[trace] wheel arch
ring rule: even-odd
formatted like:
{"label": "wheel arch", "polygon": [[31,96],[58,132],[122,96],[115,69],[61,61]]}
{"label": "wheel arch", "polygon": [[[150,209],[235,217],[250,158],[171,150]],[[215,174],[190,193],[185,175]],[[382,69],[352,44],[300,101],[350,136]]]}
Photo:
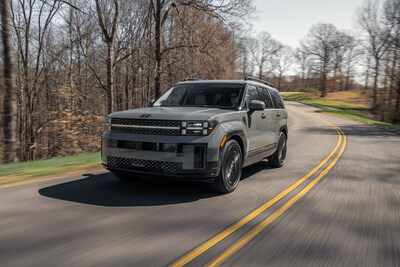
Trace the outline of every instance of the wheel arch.
{"label": "wheel arch", "polygon": [[287,140],[288,138],[288,130],[287,126],[282,126],[279,131],[280,132],[281,132],[285,133],[286,137]]}
{"label": "wheel arch", "polygon": [[246,156],[247,144],[243,131],[237,130],[239,131],[234,131],[230,132],[226,135],[227,137],[227,141],[232,140],[233,140],[237,141],[241,149],[243,159],[245,159]]}

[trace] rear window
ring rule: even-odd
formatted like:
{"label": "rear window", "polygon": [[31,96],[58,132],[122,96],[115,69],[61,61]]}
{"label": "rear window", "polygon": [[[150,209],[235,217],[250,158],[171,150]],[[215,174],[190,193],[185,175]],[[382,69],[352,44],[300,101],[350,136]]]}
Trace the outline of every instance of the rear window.
{"label": "rear window", "polygon": [[261,87],[257,87],[259,92],[260,100],[264,102],[267,109],[269,108],[273,108],[273,106],[270,94],[268,93],[268,89]]}
{"label": "rear window", "polygon": [[279,109],[283,109],[284,107],[284,105],[281,97],[279,92],[274,90],[269,90],[269,91],[271,95],[274,107],[274,108]]}

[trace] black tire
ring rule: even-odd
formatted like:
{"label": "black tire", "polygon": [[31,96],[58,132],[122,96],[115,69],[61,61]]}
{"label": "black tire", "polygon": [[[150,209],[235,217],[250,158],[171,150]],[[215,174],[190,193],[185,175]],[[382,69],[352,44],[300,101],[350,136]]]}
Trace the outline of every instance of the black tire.
{"label": "black tire", "polygon": [[211,188],[215,191],[222,193],[229,193],[235,190],[239,182],[241,177],[243,160],[242,152],[240,146],[237,141],[231,140],[227,142],[223,151],[221,167],[220,174],[211,185]]}
{"label": "black tire", "polygon": [[271,167],[278,168],[283,166],[286,160],[287,144],[287,138],[285,133],[283,132],[281,132],[279,136],[278,147],[276,151],[272,156],[268,157],[268,161]]}
{"label": "black tire", "polygon": [[114,172],[112,172],[114,176],[118,179],[122,181],[133,181],[137,179],[137,177],[124,173],[120,172],[112,171]]}

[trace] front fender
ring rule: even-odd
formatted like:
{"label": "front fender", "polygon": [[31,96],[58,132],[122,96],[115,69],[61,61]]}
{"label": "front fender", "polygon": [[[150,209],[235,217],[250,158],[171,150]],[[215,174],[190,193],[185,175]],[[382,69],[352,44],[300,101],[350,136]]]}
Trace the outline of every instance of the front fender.
{"label": "front fender", "polygon": [[230,122],[224,123],[219,126],[223,129],[223,130],[227,138],[225,139],[227,140],[231,139],[233,137],[238,137],[241,142],[243,153],[244,158],[248,157],[247,156],[248,148],[248,138],[246,128],[247,127],[244,121],[232,121]]}

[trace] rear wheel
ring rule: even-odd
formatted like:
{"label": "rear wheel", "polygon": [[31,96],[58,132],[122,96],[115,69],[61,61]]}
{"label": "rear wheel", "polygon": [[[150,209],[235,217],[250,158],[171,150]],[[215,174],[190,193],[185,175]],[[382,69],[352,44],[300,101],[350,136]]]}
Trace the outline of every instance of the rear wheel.
{"label": "rear wheel", "polygon": [[235,190],[239,182],[241,177],[243,160],[242,155],[241,149],[237,141],[231,139],[226,145],[223,152],[222,159],[221,169],[219,175],[211,185],[212,189],[218,192],[225,193],[229,193]]}
{"label": "rear wheel", "polygon": [[277,168],[282,167],[284,164],[286,160],[287,144],[287,138],[285,133],[283,132],[281,132],[279,137],[278,146],[277,150],[276,151],[272,156],[268,157],[268,159],[270,166]]}

